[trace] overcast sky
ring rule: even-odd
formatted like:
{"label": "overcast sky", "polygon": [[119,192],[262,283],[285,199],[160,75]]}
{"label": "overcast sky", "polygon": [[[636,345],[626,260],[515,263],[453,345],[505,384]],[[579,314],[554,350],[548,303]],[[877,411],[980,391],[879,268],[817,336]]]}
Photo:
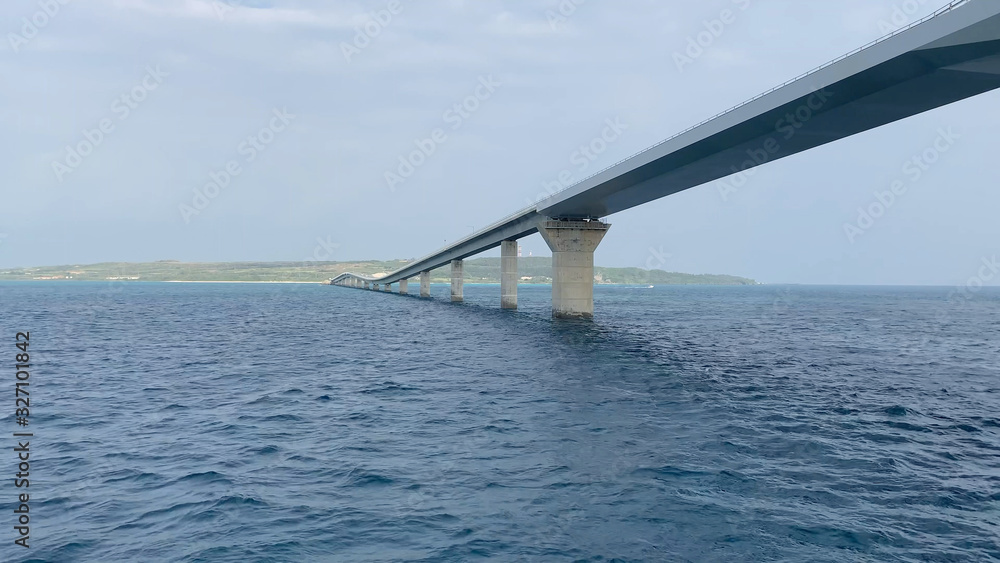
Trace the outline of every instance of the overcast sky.
{"label": "overcast sky", "polygon": [[[171,259],[201,261],[406,258],[420,256],[527,204],[560,178],[577,181],[733,105],[883,35],[889,26],[930,14],[947,0],[841,0],[835,3],[794,0],[607,1],[575,0],[530,2],[461,0],[376,2],[149,0],[11,0],[0,3],[4,40],[0,74],[0,267]],[[977,274],[982,260],[1000,253],[1000,177],[996,156],[1000,93],[993,92],[765,166],[735,193],[712,183],[609,217],[613,227],[596,253],[597,264],[741,275],[772,283],[957,284]],[[849,239],[844,227],[897,178],[910,188],[862,234]],[[903,165],[951,128],[950,149],[917,180],[903,173]],[[679,64],[690,40],[713,24],[718,34]],[[618,123],[603,153],[581,152],[611,124]],[[399,165],[424,140],[429,156],[411,170]],[[522,241],[524,253],[549,254],[536,234]],[[200,199],[213,176],[226,187]],[[710,21],[731,10],[721,29]]]}

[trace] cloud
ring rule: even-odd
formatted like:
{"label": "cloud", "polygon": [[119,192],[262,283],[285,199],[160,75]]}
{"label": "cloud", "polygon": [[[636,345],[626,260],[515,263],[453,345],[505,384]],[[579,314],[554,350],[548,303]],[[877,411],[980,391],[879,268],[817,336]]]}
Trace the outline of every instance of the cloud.
{"label": "cloud", "polygon": [[558,29],[554,27],[541,15],[533,19],[524,19],[508,11],[504,11],[491,17],[489,23],[483,27],[485,31],[495,35],[519,37],[532,37],[558,35]]}
{"label": "cloud", "polygon": [[119,10],[137,11],[151,16],[182,19],[211,20],[235,24],[243,24],[263,26],[304,26],[327,29],[348,29],[364,21],[364,16],[352,11],[326,9],[321,11],[297,8],[255,7],[245,5],[239,0],[109,0],[110,5]]}
{"label": "cloud", "polygon": [[[0,200],[18,203],[0,207],[0,223],[11,236],[0,250],[0,266],[127,258],[278,259],[303,255],[336,224],[355,258],[421,255],[468,225],[489,223],[537,194],[609,117],[620,116],[632,130],[589,169],[601,168],[881,35],[878,24],[903,0],[847,0],[836,4],[795,0],[757,0],[705,53],[694,72],[677,73],[671,56],[733,0],[698,2],[511,2],[507,0],[401,0],[403,9],[348,62],[342,50],[389,0],[75,0],[17,54],[0,58],[0,75],[13,77],[1,90],[0,123],[10,134],[0,141]],[[693,190],[618,216],[615,234],[602,243],[603,260],[626,266],[646,263],[648,249],[683,237],[696,261],[676,266],[693,270],[734,272],[778,281],[876,281],[910,275],[931,280],[920,271],[947,271],[951,252],[977,241],[1000,240],[986,214],[998,205],[997,173],[987,166],[997,97],[993,93],[787,160],[762,174],[738,201],[720,208],[715,185]],[[911,150],[904,142],[946,125],[964,125],[968,140],[953,170],[941,175],[940,195],[963,189],[964,199],[935,201],[932,186],[906,203],[912,210],[894,217],[914,241],[927,231],[921,219],[940,221],[927,245],[940,250],[932,264],[918,255],[911,270],[891,270],[873,260],[841,275],[834,260],[822,268],[758,250],[784,245],[791,235],[812,256],[839,256],[843,247],[842,208],[854,209]],[[270,145],[198,224],[183,229],[176,207],[236,152],[240,142],[259,130],[272,107],[286,107],[299,116],[295,130]],[[505,86],[402,189],[390,194],[382,175],[401,153],[442,123],[443,113],[465,98],[484,74],[494,74]],[[56,184],[50,163],[112,111],[110,104],[135,86],[151,63],[171,73],[169,81],[135,112],[65,184]],[[11,33],[40,8],[27,1],[0,3]],[[902,236],[897,248],[872,237],[865,250],[907,253]],[[568,6],[565,20],[552,25],[547,12]],[[928,13],[945,0],[927,0],[921,13]],[[396,219],[416,215],[427,228]],[[123,238],[123,223],[136,226]],[[373,216],[385,225],[372,230]],[[829,162],[850,162],[831,170]],[[807,214],[801,208],[822,201]],[[982,230],[971,237],[969,223]]]}

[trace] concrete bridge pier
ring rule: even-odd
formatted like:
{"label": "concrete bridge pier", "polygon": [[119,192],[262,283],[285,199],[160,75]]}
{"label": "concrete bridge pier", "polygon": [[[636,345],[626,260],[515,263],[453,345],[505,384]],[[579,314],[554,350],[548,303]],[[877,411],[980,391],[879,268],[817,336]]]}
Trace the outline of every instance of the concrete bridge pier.
{"label": "concrete bridge pier", "polygon": [[463,275],[463,260],[451,260],[451,302],[463,302],[463,284],[464,280]]}
{"label": "concrete bridge pier", "polygon": [[425,271],[420,273],[420,297],[425,298],[430,297],[430,271]]}
{"label": "concrete bridge pier", "polygon": [[379,284],[375,283],[374,285],[373,283],[373,290],[375,291],[379,291],[380,289],[380,288]]}
{"label": "concrete bridge pier", "polygon": [[370,282],[365,281],[363,284],[364,289],[369,290],[371,290],[371,286]]}
{"label": "concrete bridge pier", "polygon": [[506,240],[501,242],[501,309],[517,309],[518,261],[517,250],[518,244],[516,240]]}
{"label": "concrete bridge pier", "polygon": [[408,279],[403,279],[399,281],[399,293],[402,295],[407,295],[408,293]]}
{"label": "concrete bridge pier", "polygon": [[392,292],[392,285],[391,283],[387,283],[385,284],[384,285],[384,291],[387,292]]}
{"label": "concrete bridge pier", "polygon": [[554,318],[593,318],[594,252],[608,231],[611,225],[595,220],[559,220],[547,219],[539,223],[538,230],[548,245],[553,254],[552,261],[553,278],[552,289],[552,313]]}

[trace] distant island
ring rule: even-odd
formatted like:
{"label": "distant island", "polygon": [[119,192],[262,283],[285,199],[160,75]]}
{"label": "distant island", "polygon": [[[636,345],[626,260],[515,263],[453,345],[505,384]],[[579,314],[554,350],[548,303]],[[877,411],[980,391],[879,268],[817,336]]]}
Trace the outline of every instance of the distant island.
{"label": "distant island", "polygon": [[[408,264],[409,260],[344,262],[246,262],[192,263],[168,260],[149,263],[105,263],[85,265],[66,265],[0,270],[0,281],[39,281],[60,280],[73,281],[244,282],[272,283],[285,282],[322,283],[344,272],[350,272],[373,276],[385,274]],[[595,267],[595,284],[652,285],[758,285],[754,280],[730,275],[690,274],[635,268]],[[551,257],[521,257],[517,263],[521,284],[551,284]],[[500,258],[479,258],[465,261],[464,273],[466,283],[500,283]],[[431,282],[436,283],[450,282],[450,270],[447,266],[432,271]]]}

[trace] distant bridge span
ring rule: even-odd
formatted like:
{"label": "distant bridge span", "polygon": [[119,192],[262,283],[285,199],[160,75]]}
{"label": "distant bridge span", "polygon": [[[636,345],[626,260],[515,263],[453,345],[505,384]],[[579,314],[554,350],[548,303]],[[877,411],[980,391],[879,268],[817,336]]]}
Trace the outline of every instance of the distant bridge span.
{"label": "distant bridge span", "polygon": [[610,226],[600,219],[660,198],[974,96],[1000,88],[1000,0],[957,0],[926,18],[724,112],[453,243],[378,279],[348,272],[330,280],[335,285],[391,290],[391,284],[399,282],[401,293],[408,293],[408,279],[421,276],[421,296],[429,296],[429,270],[452,263],[452,301],[462,301],[462,259],[501,245],[501,306],[516,309],[517,268],[516,240],[539,231],[553,252],[553,315],[559,317],[593,317],[593,252]]}

